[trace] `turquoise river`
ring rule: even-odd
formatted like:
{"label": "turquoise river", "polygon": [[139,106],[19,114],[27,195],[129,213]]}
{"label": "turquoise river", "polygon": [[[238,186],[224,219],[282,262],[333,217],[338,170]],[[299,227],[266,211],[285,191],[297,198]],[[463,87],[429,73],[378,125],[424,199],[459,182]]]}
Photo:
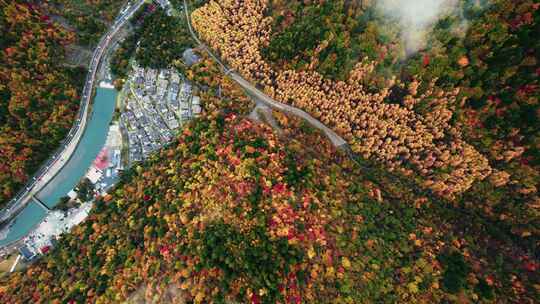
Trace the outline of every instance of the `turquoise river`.
{"label": "turquoise river", "polygon": [[[74,188],[85,174],[95,159],[105,143],[109,128],[110,123],[112,120],[115,108],[117,93],[114,89],[98,88],[96,94],[92,107],[92,113],[82,137],[74,153],[59,173],[38,193],[38,197],[48,206],[52,208],[58,203],[60,198],[67,195],[70,190]],[[0,247],[18,240],[25,236],[38,224],[45,218],[46,212],[35,203],[32,202],[15,218],[6,237],[0,240]]]}

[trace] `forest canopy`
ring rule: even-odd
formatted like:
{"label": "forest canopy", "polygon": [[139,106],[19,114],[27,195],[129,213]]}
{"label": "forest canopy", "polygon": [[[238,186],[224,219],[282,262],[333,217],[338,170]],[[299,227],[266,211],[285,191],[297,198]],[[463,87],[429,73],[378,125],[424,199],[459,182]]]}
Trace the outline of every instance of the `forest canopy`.
{"label": "forest canopy", "polygon": [[133,58],[141,67],[157,69],[166,68],[173,66],[181,67],[180,60],[185,49],[192,46],[191,38],[184,20],[183,14],[179,16],[169,16],[160,8],[153,4],[149,4],[144,6],[132,21],[135,30],[123,41],[112,57],[111,68],[112,72],[119,78],[125,78],[127,74],[130,61]]}
{"label": "forest canopy", "polygon": [[2,55],[0,57],[0,206],[6,203],[25,182],[28,178],[60,143],[70,129],[79,105],[79,88],[81,88],[85,73],[81,68],[67,68],[61,65],[64,59],[64,47],[75,41],[74,34],[52,22],[47,15],[42,14],[39,8],[24,1],[0,1],[0,9],[0,47]]}
{"label": "forest canopy", "polygon": [[[111,193],[97,198],[88,219],[61,238],[57,247],[26,270],[0,279],[0,303],[163,301],[198,303],[537,303],[540,289],[538,246],[540,238],[538,138],[539,50],[537,38],[540,7],[534,0],[495,0],[488,6],[471,5],[472,1],[455,1],[465,17],[471,19],[465,31],[454,15],[443,16],[430,28],[424,45],[411,53],[403,43],[401,29],[389,27],[373,1],[208,1],[201,1],[190,18],[201,39],[234,70],[276,100],[304,110],[343,137],[351,149],[338,149],[304,120],[276,111],[257,108],[238,86],[204,53],[200,62],[185,71],[185,77],[201,88],[202,115],[183,127],[175,141],[144,162],[126,171]],[[162,67],[179,57],[166,48],[175,48],[183,39],[170,44],[155,36],[136,56],[150,66]],[[159,14],[144,16],[165,33],[179,33],[165,23],[170,19]],[[164,61],[149,56],[158,53]]]}
{"label": "forest canopy", "polygon": [[97,44],[101,36],[113,22],[121,8],[128,1],[122,0],[47,0],[39,5],[45,8],[51,16],[58,18],[60,22],[65,20],[70,27],[74,27],[78,42],[83,45],[92,46]]}
{"label": "forest canopy", "polygon": [[[62,238],[55,250],[23,272],[0,280],[0,299],[4,302],[84,302],[159,301],[270,303],[351,303],[394,302],[409,303],[469,300],[487,303],[491,301],[533,303],[536,262],[523,247],[515,245],[494,227],[425,197],[417,197],[404,179],[394,179],[381,167],[364,168],[336,150],[322,135],[301,120],[278,112],[272,112],[277,129],[245,117],[252,105],[239,88],[223,77],[210,59],[206,58],[187,73],[210,87],[203,95],[205,114],[182,129],[175,142],[144,163],[129,170],[123,176],[123,180],[110,194],[98,199],[88,219]],[[222,99],[213,94],[216,87],[222,87]]]}

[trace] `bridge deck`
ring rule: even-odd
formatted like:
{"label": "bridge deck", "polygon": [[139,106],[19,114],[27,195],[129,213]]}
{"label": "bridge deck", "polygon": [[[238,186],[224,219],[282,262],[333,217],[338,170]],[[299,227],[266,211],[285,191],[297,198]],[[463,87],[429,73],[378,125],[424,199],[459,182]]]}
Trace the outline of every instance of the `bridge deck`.
{"label": "bridge deck", "polygon": [[33,201],[38,205],[43,208],[46,212],[50,212],[51,210],[46,204],[34,195],[35,196],[32,196]]}

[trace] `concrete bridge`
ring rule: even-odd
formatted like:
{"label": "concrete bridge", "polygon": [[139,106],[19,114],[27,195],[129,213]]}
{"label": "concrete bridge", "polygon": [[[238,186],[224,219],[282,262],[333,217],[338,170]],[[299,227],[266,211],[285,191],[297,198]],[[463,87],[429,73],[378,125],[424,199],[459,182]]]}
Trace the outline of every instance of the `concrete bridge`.
{"label": "concrete bridge", "polygon": [[43,209],[44,209],[46,213],[50,212],[51,210],[44,202],[40,200],[37,196],[33,195],[32,198],[33,201],[39,206]]}
{"label": "concrete bridge", "polygon": [[89,118],[89,105],[92,99],[96,81],[97,73],[103,57],[106,51],[114,40],[115,35],[142,6],[147,0],[135,0],[125,7],[117,17],[114,23],[107,33],[102,37],[94,51],[85,83],[82,94],[81,104],[78,116],[72,128],[59,148],[42,166],[15,197],[0,211],[0,228],[5,226],[21,212],[29,203],[33,201],[48,212],[51,211],[49,207],[36,197],[37,193],[50,182],[69,160],[71,156],[74,152],[85,130],[86,125]]}

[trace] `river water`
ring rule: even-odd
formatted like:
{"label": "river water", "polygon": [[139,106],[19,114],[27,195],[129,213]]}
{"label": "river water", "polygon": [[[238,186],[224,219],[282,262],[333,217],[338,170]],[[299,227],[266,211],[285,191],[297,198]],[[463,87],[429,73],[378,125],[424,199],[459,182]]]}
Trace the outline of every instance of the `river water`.
{"label": "river water", "polygon": [[[72,156],[67,163],[62,169],[37,195],[46,205],[52,208],[58,203],[60,198],[67,195],[70,190],[74,188],[85,174],[105,144],[109,128],[110,123],[113,117],[116,102],[117,92],[113,89],[101,88],[97,88],[93,104],[91,116],[84,133],[77,147]],[[19,239],[27,235],[33,227],[39,223],[45,218],[46,214],[43,208],[32,202],[15,218],[6,237],[0,240],[0,246],[3,246]]]}

